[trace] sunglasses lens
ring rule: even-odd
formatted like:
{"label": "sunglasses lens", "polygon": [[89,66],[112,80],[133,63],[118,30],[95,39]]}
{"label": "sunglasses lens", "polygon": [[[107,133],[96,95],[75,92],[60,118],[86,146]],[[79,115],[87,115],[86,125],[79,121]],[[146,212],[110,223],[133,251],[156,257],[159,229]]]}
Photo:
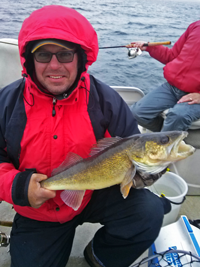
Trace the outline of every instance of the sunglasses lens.
{"label": "sunglasses lens", "polygon": [[64,63],[68,63],[73,61],[74,53],[75,52],[67,51],[61,51],[56,54],[56,55],[59,62]]}
{"label": "sunglasses lens", "polygon": [[51,61],[52,53],[48,52],[36,52],[35,51],[34,56],[37,62],[43,63],[47,63]]}
{"label": "sunglasses lens", "polygon": [[52,53],[47,51],[43,51],[39,52],[36,51],[34,54],[34,56],[37,62],[42,63],[49,63],[51,60],[53,55],[56,55],[57,59],[60,63],[68,63],[73,61],[74,56],[74,52],[70,51],[61,51],[56,53]]}

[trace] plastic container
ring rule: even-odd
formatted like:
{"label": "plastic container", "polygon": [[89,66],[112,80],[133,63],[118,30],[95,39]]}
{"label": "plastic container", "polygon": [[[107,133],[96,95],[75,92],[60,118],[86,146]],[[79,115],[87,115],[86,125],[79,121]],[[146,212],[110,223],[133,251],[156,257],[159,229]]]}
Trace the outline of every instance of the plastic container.
{"label": "plastic container", "polygon": [[[149,249],[149,256],[166,251],[170,249],[175,250],[181,250],[189,252],[199,257],[200,257],[200,229],[197,228],[191,225],[190,224],[186,216],[181,216],[177,222],[173,223],[161,228],[159,235],[155,241]],[[191,260],[191,256],[189,255],[183,256],[179,258],[176,252],[170,252],[166,254],[164,258],[160,260],[160,257],[155,259],[148,264],[149,267],[164,266],[168,266],[168,262],[170,267],[175,267],[184,266],[198,267],[200,266],[200,262],[194,262],[190,264]]]}
{"label": "plastic container", "polygon": [[170,212],[164,216],[163,225],[164,226],[172,223],[176,221],[178,217],[181,206],[181,205],[184,201],[188,190],[188,186],[186,182],[179,176],[178,175],[171,172],[167,172],[157,181],[151,186],[147,188],[154,193],[160,196],[162,194],[168,199],[171,201],[172,208]]}

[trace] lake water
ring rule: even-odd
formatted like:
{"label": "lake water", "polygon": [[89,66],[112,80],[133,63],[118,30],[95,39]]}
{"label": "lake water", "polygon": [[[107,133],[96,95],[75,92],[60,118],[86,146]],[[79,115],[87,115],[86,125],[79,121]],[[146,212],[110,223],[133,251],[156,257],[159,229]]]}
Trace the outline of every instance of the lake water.
{"label": "lake water", "polygon": [[[200,0],[190,0],[186,1],[182,0],[134,0],[130,1],[124,0],[75,0],[71,1],[65,0],[37,0],[33,1],[13,0],[1,0],[0,17],[0,38],[17,38],[23,20],[33,11],[45,5],[54,4],[67,6],[75,9],[87,18],[92,24],[98,35],[100,48],[106,46],[125,45],[133,41],[171,41],[173,46],[175,42],[191,23],[200,19]],[[89,68],[89,72],[99,79],[110,85],[134,86],[142,89],[145,93],[155,88],[159,85],[164,82],[163,73],[163,65],[150,57],[148,53],[144,52],[139,56],[134,59],[128,59],[128,48],[118,48],[114,49],[99,50],[98,60]]]}

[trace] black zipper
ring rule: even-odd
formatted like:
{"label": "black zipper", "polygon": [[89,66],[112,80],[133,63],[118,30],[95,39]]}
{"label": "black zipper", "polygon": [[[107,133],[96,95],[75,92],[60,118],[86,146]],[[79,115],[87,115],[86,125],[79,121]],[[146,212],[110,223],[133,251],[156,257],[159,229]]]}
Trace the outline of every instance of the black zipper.
{"label": "black zipper", "polygon": [[53,101],[53,105],[52,114],[53,118],[56,114],[55,107],[57,100],[54,96]]}

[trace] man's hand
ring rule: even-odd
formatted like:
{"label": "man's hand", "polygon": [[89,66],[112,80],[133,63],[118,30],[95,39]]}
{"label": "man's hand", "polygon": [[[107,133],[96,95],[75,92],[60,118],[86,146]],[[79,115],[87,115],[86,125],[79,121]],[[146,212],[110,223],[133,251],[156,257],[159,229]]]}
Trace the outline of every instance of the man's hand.
{"label": "man's hand", "polygon": [[42,180],[46,180],[48,178],[47,176],[42,174],[34,173],[31,177],[28,189],[28,199],[31,206],[31,207],[35,208],[39,208],[46,200],[53,198],[56,196],[56,191],[49,190],[41,187],[40,183]]}
{"label": "man's hand", "polygon": [[147,186],[150,186],[160,178],[167,170],[167,168],[162,171],[156,174],[150,174],[143,172],[145,173],[137,172],[136,173],[136,174],[133,179],[133,187],[136,188],[143,188]]}
{"label": "man's hand", "polygon": [[132,43],[125,46],[128,48],[133,48],[131,47],[136,48],[140,48],[140,50],[145,51],[146,50],[146,46],[142,46],[147,42],[142,41],[139,41],[135,42],[130,42]]}
{"label": "man's hand", "polygon": [[189,104],[199,104],[200,102],[200,94],[198,93],[191,93],[184,95],[177,103],[189,102],[187,103]]}

